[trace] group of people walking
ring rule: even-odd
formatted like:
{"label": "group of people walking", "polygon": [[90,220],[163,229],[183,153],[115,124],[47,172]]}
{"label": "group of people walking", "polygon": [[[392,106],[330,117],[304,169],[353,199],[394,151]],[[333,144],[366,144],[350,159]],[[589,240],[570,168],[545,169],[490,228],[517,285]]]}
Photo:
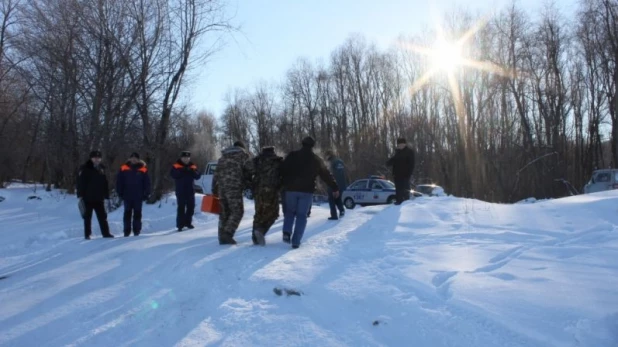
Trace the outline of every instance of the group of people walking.
{"label": "group of people walking", "polygon": [[[252,189],[255,205],[252,234],[253,243],[257,245],[265,245],[265,236],[280,214],[280,204],[284,217],[282,235],[282,240],[296,248],[300,246],[309,215],[318,176],[328,185],[333,204],[340,199],[340,186],[346,188],[345,169],[341,160],[339,170],[342,178],[339,185],[333,174],[318,155],[314,153],[315,140],[311,137],[307,137],[302,140],[300,149],[291,152],[284,158],[276,154],[274,147],[270,146],[264,147],[256,157],[251,159],[243,143],[238,141],[223,151],[213,178],[213,194],[219,198],[221,210],[219,217],[218,235],[220,244],[236,244],[234,237],[239,224],[244,214],[243,193],[247,186]],[[329,152],[329,160],[336,159],[333,152]],[[339,204],[341,216],[344,212],[343,204]],[[331,219],[338,219],[337,209]]]}
{"label": "group of people walking", "polygon": [[[280,215],[280,205],[283,213],[282,241],[291,244],[292,248],[298,248],[302,241],[311,207],[318,177],[326,183],[331,215],[329,220],[337,220],[346,214],[340,194],[348,185],[345,163],[331,150],[324,151],[324,158],[328,164],[314,152],[315,140],[308,136],[301,140],[301,148],[291,152],[284,158],[276,154],[273,146],[263,147],[258,155],[252,158],[242,142],[238,141],[231,146],[223,150],[213,177],[212,192],[218,198],[220,205],[218,239],[221,245],[236,244],[234,237],[244,214],[243,192],[248,188],[252,189],[255,205],[252,233],[252,242],[257,245],[265,245],[265,236]],[[140,159],[138,153],[133,153],[127,162],[121,166],[116,178],[116,191],[124,203],[123,227],[124,237],[141,233],[142,203],[150,197],[151,185],[146,163]],[[85,238],[91,239],[91,217],[95,211],[103,237],[115,237],[110,232],[103,200],[110,198],[105,166],[101,162],[101,151],[92,151],[88,161],[81,167],[78,175],[77,196],[82,200]],[[201,177],[197,167],[191,160],[191,152],[183,151],[171,168],[170,175],[174,180],[177,205],[176,227],[179,232],[185,228],[193,229],[192,220],[195,209],[195,198],[194,181]],[[395,155],[388,160],[387,165],[392,167],[396,188],[396,205],[409,198],[410,179],[414,165],[414,153],[407,145],[405,139],[399,139]]]}

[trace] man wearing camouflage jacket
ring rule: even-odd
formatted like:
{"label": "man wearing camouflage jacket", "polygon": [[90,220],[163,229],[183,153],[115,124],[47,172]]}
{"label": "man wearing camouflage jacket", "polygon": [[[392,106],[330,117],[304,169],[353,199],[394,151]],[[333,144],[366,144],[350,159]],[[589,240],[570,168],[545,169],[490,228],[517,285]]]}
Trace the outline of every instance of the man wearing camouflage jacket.
{"label": "man wearing camouflage jacket", "polygon": [[222,151],[222,156],[218,161],[216,169],[213,178],[213,194],[218,195],[221,209],[219,216],[218,237],[220,245],[229,244],[235,244],[234,235],[244,214],[243,191],[245,188],[248,176],[245,167],[245,163],[250,158],[242,142],[238,141],[231,147],[229,147]]}
{"label": "man wearing camouflage jacket", "polygon": [[251,178],[253,195],[255,204],[255,213],[253,223],[253,232],[252,239],[254,244],[265,245],[265,235],[274,223],[279,218],[279,202],[281,191],[282,182],[281,171],[281,165],[283,158],[275,154],[274,147],[264,147],[259,156],[246,162],[245,167],[246,171]]}

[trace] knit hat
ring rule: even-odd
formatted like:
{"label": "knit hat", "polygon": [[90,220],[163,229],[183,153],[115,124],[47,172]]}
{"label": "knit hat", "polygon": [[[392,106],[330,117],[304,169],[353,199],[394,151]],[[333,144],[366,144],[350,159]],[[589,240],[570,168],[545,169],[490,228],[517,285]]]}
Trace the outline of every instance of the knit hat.
{"label": "knit hat", "polygon": [[315,144],[315,140],[310,136],[306,136],[302,141],[303,148],[304,147],[306,147],[313,148]]}
{"label": "knit hat", "polygon": [[101,151],[98,150],[94,150],[90,152],[89,158],[101,158],[102,156],[102,155]]}
{"label": "knit hat", "polygon": [[406,139],[401,137],[402,138],[398,138],[397,140],[397,144],[405,144],[407,143]]}
{"label": "knit hat", "polygon": [[262,147],[262,153],[266,154],[269,153],[274,153],[274,146],[264,146],[266,147]]}
{"label": "knit hat", "polygon": [[130,156],[129,158],[134,158],[139,159],[140,157],[138,153],[137,152],[133,152]]}
{"label": "knit hat", "polygon": [[244,143],[240,141],[235,141],[237,142],[234,142],[233,146],[236,147],[238,147],[245,148],[245,147]]}
{"label": "knit hat", "polygon": [[181,159],[183,157],[189,157],[191,156],[191,152],[189,151],[182,151],[180,155]]}

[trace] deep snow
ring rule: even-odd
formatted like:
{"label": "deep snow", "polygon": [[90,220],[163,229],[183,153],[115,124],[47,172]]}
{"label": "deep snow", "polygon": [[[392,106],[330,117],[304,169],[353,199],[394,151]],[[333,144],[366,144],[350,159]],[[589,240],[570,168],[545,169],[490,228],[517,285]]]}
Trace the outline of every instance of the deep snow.
{"label": "deep snow", "polygon": [[[281,242],[281,218],[269,232],[266,247],[251,246],[250,232],[253,202],[245,200],[245,217],[237,233],[238,246],[218,246],[216,216],[196,212],[194,231],[175,232],[175,198],[169,195],[161,204],[144,207],[144,230],[139,237],[120,238],[122,209],[110,213],[109,221],[116,239],[102,239],[93,217],[94,239],[86,242],[74,197],[55,192],[33,191],[32,186],[14,185],[0,191],[0,261],[0,296],[0,346],[14,346],[412,346],[618,346],[618,191],[522,204],[504,205],[451,197],[418,198],[403,205],[356,208],[339,221],[328,221],[328,208],[314,206],[302,246],[296,251]],[[301,296],[275,295],[274,287],[298,290]],[[26,200],[33,194],[42,199]]]}

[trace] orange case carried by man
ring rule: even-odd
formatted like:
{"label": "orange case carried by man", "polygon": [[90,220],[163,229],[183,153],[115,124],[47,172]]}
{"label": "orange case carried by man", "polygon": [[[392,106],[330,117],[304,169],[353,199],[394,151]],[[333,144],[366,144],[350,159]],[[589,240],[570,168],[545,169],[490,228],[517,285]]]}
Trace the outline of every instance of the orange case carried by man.
{"label": "orange case carried by man", "polygon": [[212,213],[215,214],[219,214],[220,212],[220,208],[219,199],[213,195],[205,195],[202,200],[201,209],[202,212]]}

